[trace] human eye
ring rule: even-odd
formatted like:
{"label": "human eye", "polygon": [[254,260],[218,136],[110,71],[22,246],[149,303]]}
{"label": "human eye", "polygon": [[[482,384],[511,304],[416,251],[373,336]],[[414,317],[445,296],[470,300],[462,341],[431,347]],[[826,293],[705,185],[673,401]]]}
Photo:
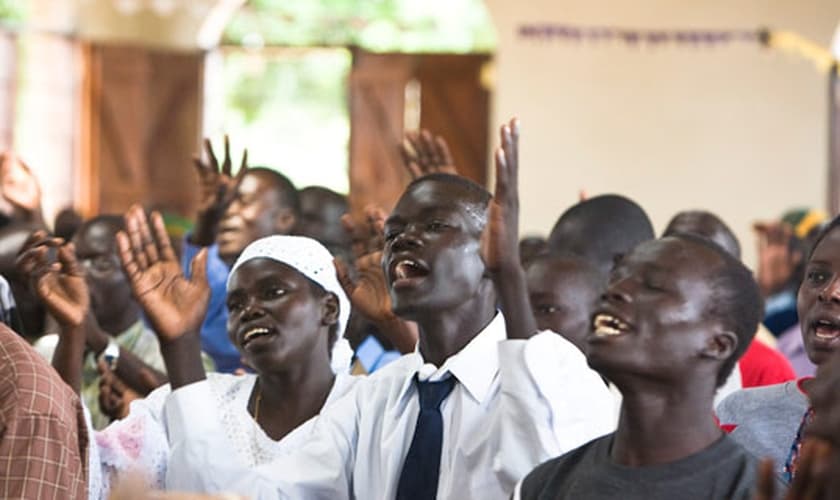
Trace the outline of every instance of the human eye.
{"label": "human eye", "polygon": [[275,285],[267,285],[263,291],[263,295],[265,299],[269,300],[278,298],[283,296],[287,293],[287,289],[285,287],[275,284]]}
{"label": "human eye", "polygon": [[830,273],[823,269],[810,269],[806,274],[806,278],[810,283],[815,284],[822,284],[826,282],[830,277]]}
{"label": "human eye", "polygon": [[547,315],[554,314],[559,309],[555,305],[549,304],[537,304],[534,308],[536,315]]}
{"label": "human eye", "polygon": [[432,219],[427,225],[427,229],[432,231],[437,232],[443,231],[452,227],[452,225],[444,221],[437,219]]}
{"label": "human eye", "polygon": [[243,308],[244,302],[241,297],[232,296],[226,301],[226,305],[229,312],[237,312]]}

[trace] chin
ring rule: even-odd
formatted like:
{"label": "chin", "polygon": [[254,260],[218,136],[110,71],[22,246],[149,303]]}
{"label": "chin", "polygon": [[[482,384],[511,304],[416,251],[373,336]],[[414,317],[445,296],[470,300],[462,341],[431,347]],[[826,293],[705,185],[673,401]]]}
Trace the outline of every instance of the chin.
{"label": "chin", "polygon": [[392,303],[392,311],[395,315],[404,320],[414,321],[418,317],[423,316],[427,309],[415,301],[407,300],[394,300]]}
{"label": "chin", "polygon": [[244,246],[238,244],[228,243],[223,244],[218,244],[218,255],[223,261],[233,263],[237,257],[241,254],[244,249]]}

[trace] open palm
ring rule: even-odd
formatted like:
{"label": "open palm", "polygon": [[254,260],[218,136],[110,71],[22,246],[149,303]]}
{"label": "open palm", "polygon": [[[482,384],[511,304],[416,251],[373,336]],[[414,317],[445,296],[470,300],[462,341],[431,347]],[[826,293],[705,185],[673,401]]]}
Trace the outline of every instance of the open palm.
{"label": "open palm", "polygon": [[117,235],[121,260],[132,287],[133,292],[162,342],[172,341],[188,333],[197,333],[206,313],[210,292],[206,277],[206,249],[199,253],[193,261],[192,279],[188,279],[183,273],[168,238],[160,214],[152,213],[154,237],[141,207],[134,206],[126,215],[127,234],[122,232]]}
{"label": "open palm", "polygon": [[[81,325],[89,309],[89,291],[85,281],[83,270],[76,260],[75,251],[72,244],[63,244],[60,239],[48,237],[44,231],[37,231],[27,240],[17,260],[17,266],[23,275],[28,277],[37,295],[45,305],[51,314],[61,325],[75,327]],[[57,247],[56,262],[49,262],[48,257],[49,249]]]}

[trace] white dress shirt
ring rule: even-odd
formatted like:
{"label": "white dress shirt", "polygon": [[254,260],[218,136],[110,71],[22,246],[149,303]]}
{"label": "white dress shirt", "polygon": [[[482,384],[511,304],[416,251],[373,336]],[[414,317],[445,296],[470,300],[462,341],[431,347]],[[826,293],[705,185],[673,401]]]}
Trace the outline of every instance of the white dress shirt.
{"label": "white dress shirt", "polygon": [[232,492],[258,499],[394,499],[403,463],[412,439],[419,410],[417,391],[412,381],[416,373],[423,379],[435,380],[451,374],[458,382],[441,407],[444,426],[438,499],[481,500],[509,498],[517,481],[540,463],[614,430],[615,420],[612,397],[600,377],[588,368],[583,354],[559,335],[546,331],[528,340],[506,340],[505,321],[500,313],[468,345],[438,368],[425,364],[419,351],[402,357],[355,385],[351,392],[320,414],[310,442],[292,454],[256,468],[246,468],[226,459],[232,448],[215,419],[195,418],[196,414],[213,412],[206,382],[191,384],[171,393],[165,409],[172,450],[167,476],[167,488],[208,492]]}

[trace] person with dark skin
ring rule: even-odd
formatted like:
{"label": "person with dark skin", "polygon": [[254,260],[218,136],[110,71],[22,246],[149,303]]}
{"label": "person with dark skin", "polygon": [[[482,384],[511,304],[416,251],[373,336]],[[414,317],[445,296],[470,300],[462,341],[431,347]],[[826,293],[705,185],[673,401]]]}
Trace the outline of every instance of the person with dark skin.
{"label": "person with dark skin", "polygon": [[38,298],[31,290],[26,276],[22,275],[18,270],[15,263],[27,240],[34,231],[46,229],[40,224],[15,222],[0,228],[0,274],[6,278],[16,302],[19,320],[19,324],[14,330],[23,336],[31,343],[36,341],[45,331],[48,323],[46,311]]}
{"label": "person with dark skin", "polygon": [[[120,375],[132,382],[136,391],[145,394],[166,382],[163,363],[156,337],[143,323],[139,304],[133,299],[128,280],[120,265],[116,244],[116,235],[123,227],[122,217],[115,215],[102,215],[85,222],[72,240],[75,258],[84,270],[84,277],[89,295],[90,317],[86,323],[85,347],[89,354],[80,366],[84,365],[81,395],[90,412],[95,428],[100,429],[108,425],[109,419],[99,408],[99,374],[97,370],[97,359],[112,343],[119,360],[115,365]],[[155,385],[140,385],[137,367],[149,370],[155,377]],[[40,338],[38,344],[49,344],[43,349],[49,353],[55,340],[51,335]],[[27,268],[25,252],[21,257],[23,268]],[[38,271],[33,270],[28,273],[36,280]],[[122,357],[131,356],[133,361],[125,361]],[[46,234],[40,234],[40,238],[46,238]]]}
{"label": "person with dark skin", "polygon": [[612,272],[610,282],[594,314],[587,355],[590,365],[616,384],[624,396],[616,433],[595,440],[572,452],[541,465],[525,478],[516,498],[528,499],[557,498],[636,498],[643,499],[698,498],[749,498],[755,483],[758,462],[720,430],[712,415],[714,391],[725,380],[748,344],[762,315],[761,294],[749,270],[719,247],[695,236],[683,235],[643,243],[623,258]]}
{"label": "person with dark skin", "polygon": [[[716,399],[717,403],[736,390],[743,388],[771,385],[794,380],[796,375],[787,359],[780,353],[764,343],[769,340],[775,342],[771,334],[760,325],[755,338],[739,361],[737,371],[718,392]],[[711,212],[700,210],[681,211],[673,217],[666,227],[663,236],[679,234],[692,234],[706,239],[716,244],[740,261],[741,255],[739,241],[729,227],[718,217]]]}
{"label": "person with dark skin", "polygon": [[809,384],[808,393],[814,413],[813,418],[805,430],[805,434],[802,444],[797,473],[786,492],[776,485],[775,465],[771,458],[763,461],[758,484],[758,490],[754,500],[771,500],[781,498],[785,500],[833,500],[840,497],[840,400],[837,396],[837,388],[840,384],[840,349],[831,354],[830,358],[820,365],[815,378]]}
{"label": "person with dark skin", "polygon": [[702,210],[681,211],[671,219],[663,232],[663,236],[680,233],[694,234],[708,239],[717,244],[735,258],[740,259],[741,255],[740,243],[735,235],[727,225],[718,217],[710,212]]}
{"label": "person with dark skin", "polygon": [[[382,235],[387,214],[379,207],[369,204],[364,210],[360,221],[348,213],[341,218],[345,231],[350,237],[353,262],[337,262],[339,275],[347,295],[353,297],[354,309],[348,336],[357,356],[358,364],[364,372],[371,373],[397,358],[401,354],[413,353],[417,343],[417,326],[412,322],[402,320],[393,313],[381,264],[384,241]],[[434,173],[445,173],[457,175],[457,170],[445,139],[441,136],[436,136],[426,129],[407,132],[399,148],[403,163],[412,180]]]}
{"label": "person with dark skin", "polygon": [[602,277],[598,269],[591,263],[579,257],[571,255],[546,254],[534,258],[525,269],[531,307],[539,329],[553,331],[563,336],[584,352],[586,348],[586,338],[590,332],[591,316],[602,290]]}
{"label": "person with dark skin", "polygon": [[[798,473],[801,448],[804,433],[815,414],[810,395],[815,378],[805,378],[795,381],[736,392],[723,401],[717,409],[721,422],[734,428],[730,434],[752,453],[774,460],[774,473],[789,483],[795,480]],[[804,344],[809,357],[818,367],[829,361],[840,343],[840,233],[840,217],[833,220],[819,235],[805,265],[805,276],[797,294],[797,308]],[[774,415],[771,420],[766,415]]]}
{"label": "person with dark skin", "polygon": [[310,186],[300,190],[298,195],[300,200],[300,215],[295,234],[312,238],[324,245],[335,256],[350,260],[350,239],[341,221],[342,216],[348,211],[348,205],[346,197],[329,189],[319,186]]}
{"label": "person with dark skin", "polygon": [[202,348],[215,361],[217,370],[224,372],[232,372],[242,367],[237,349],[227,338],[226,326],[227,314],[225,307],[225,286],[230,266],[249,243],[263,237],[275,234],[291,234],[299,218],[300,204],[297,191],[292,183],[280,173],[263,167],[248,167],[246,150],[238,171],[233,175],[228,140],[225,136],[224,156],[220,165],[209,141],[205,139],[206,161],[196,157],[194,161],[199,179],[200,192],[196,222],[192,232],[185,238],[181,260],[183,272],[189,273],[189,264],[202,248],[208,248],[208,278],[212,289],[211,299],[202,330]]}
{"label": "person with dark skin", "polygon": [[542,255],[548,252],[547,242],[545,238],[540,236],[529,236],[522,238],[519,242],[519,251],[523,268],[527,268],[532,261]]}
{"label": "person with dark skin", "polygon": [[[224,433],[237,447],[226,459],[240,461],[250,467],[277,455],[286,454],[303,443],[320,410],[350,390],[357,379],[346,375],[350,357],[345,357],[341,367],[330,367],[336,359],[350,305],[333,273],[332,255],[315,241],[304,237],[274,236],[250,244],[235,264],[228,284],[229,334],[258,375],[209,374],[218,396],[209,409],[195,409],[194,418],[223,418],[227,426]],[[200,252],[193,264],[196,274],[188,281],[180,269],[159,214],[153,213],[151,229],[141,208],[135,206],[127,213],[127,231],[119,233],[120,256],[131,279],[129,284],[159,336],[164,358],[176,377],[182,365],[202,370],[198,332],[210,292],[203,267],[207,252]],[[104,480],[101,491],[105,495],[114,476],[138,468],[152,477],[152,487],[163,488],[170,443],[163,425],[163,404],[171,389],[166,385],[133,405],[126,419],[113,424],[97,434],[95,452],[101,459]],[[60,267],[38,262],[39,285],[50,290],[47,300],[66,319],[59,348],[76,352],[86,308],[84,269],[75,261],[72,244],[58,247]],[[188,338],[181,337],[183,331],[191,332]]]}
{"label": "person with dark skin", "polygon": [[618,260],[640,243],[656,238],[652,224],[642,207],[628,198],[618,195],[608,194],[585,199],[566,210],[558,219],[548,237],[549,252],[568,253],[582,257],[596,265],[605,278]]}
{"label": "person with dark skin", "polygon": [[[258,498],[459,498],[465,500],[507,498],[521,475],[557,450],[570,449],[613,428],[612,398],[598,375],[587,368],[582,353],[566,340],[550,331],[538,334],[532,318],[517,316],[523,309],[531,315],[517,247],[516,220],[499,207],[516,199],[518,125],[515,121],[502,128],[502,148],[497,154],[497,199],[472,181],[446,173],[421,176],[409,185],[384,224],[385,244],[381,262],[393,313],[401,319],[414,321],[420,330],[417,351],[402,357],[357,384],[354,394],[323,413],[308,445],[294,454],[261,467],[246,469],[216,459],[225,444],[216,438],[218,426],[196,426],[189,411],[210,395],[200,376],[183,373],[167,404],[168,427],[180,436],[173,464],[193,461],[193,467],[172,469],[173,488],[203,491],[230,491]],[[547,432],[523,422],[523,418],[545,419],[554,425]],[[511,294],[498,294],[494,282],[508,281]],[[497,303],[502,304],[504,315],[498,313]]]}

